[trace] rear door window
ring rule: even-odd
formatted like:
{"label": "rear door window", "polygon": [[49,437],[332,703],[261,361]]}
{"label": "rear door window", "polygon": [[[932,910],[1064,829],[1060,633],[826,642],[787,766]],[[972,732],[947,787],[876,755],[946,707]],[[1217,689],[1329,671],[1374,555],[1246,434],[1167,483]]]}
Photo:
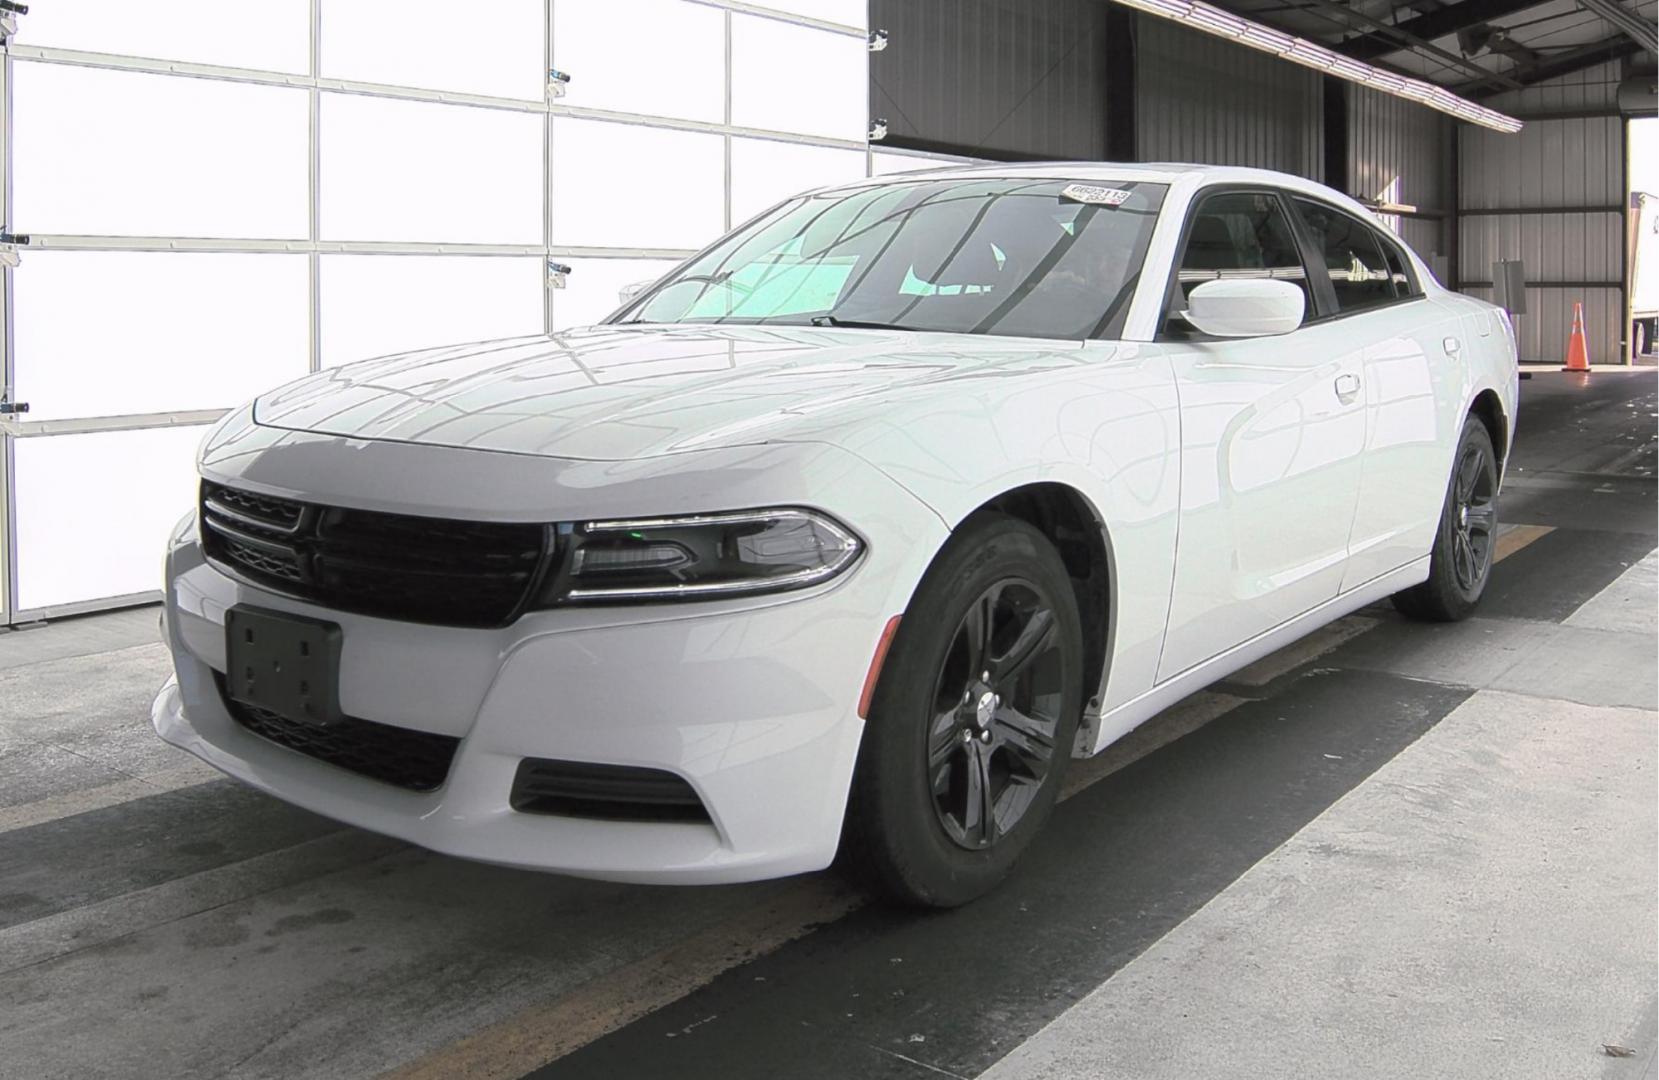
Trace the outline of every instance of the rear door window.
{"label": "rear door window", "polygon": [[1393,281],[1396,298],[1416,297],[1423,295],[1422,289],[1417,283],[1409,263],[1398,243],[1386,234],[1379,233],[1378,237]]}
{"label": "rear door window", "polygon": [[1372,227],[1358,219],[1324,204],[1296,197],[1295,203],[1321,256],[1335,294],[1339,314],[1344,314],[1390,304],[1397,298],[1395,280],[1381,242]]}

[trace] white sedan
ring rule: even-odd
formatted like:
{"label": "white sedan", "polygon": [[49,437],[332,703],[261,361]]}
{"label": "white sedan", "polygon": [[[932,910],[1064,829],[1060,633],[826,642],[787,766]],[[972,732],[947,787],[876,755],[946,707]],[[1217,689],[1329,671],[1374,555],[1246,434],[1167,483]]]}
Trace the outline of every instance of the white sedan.
{"label": "white sedan", "polygon": [[231,412],[203,442],[199,509],[178,526],[167,553],[165,631],[177,671],[152,708],[159,736],[259,789],[337,819],[466,858],[617,880],[710,883],[798,874],[843,859],[889,896],[921,905],[960,905],[1002,880],[1052,810],[1069,758],[1092,755],[1180,698],[1333,619],[1387,596],[1412,617],[1457,620],[1477,605],[1493,564],[1497,497],[1518,397],[1514,337],[1503,311],[1440,287],[1419,259],[1352,200],[1303,178],[1248,169],[1092,163],[1005,166],[913,173],[814,192],[782,203],[695,256],[593,329],[396,356],[319,372]]}

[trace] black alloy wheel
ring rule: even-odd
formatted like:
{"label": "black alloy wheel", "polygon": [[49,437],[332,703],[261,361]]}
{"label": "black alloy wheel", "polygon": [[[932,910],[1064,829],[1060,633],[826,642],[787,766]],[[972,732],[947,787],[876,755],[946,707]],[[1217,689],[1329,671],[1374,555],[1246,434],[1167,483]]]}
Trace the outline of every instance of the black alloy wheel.
{"label": "black alloy wheel", "polygon": [[927,778],[939,824],[954,843],[968,850],[985,850],[1014,829],[1029,810],[1053,764],[1063,690],[1058,616],[1030,582],[1012,577],[995,582],[970,605],[960,621],[939,675],[934,696],[934,718],[928,735]]}
{"label": "black alloy wheel", "polygon": [[1463,447],[1453,483],[1453,567],[1460,590],[1477,597],[1492,566],[1496,524],[1496,471],[1489,446],[1473,441]]}
{"label": "black alloy wheel", "polygon": [[983,511],[960,525],[929,568],[903,616],[878,681],[860,746],[838,862],[890,900],[922,907],[958,907],[997,886],[1037,833],[1057,800],[1083,705],[1083,636],[1074,583],[1053,544],[1031,523]]}
{"label": "black alloy wheel", "polygon": [[1469,416],[1465,422],[1455,455],[1430,560],[1429,577],[1424,583],[1393,595],[1394,606],[1408,617],[1427,621],[1448,622],[1466,618],[1475,610],[1493,571],[1498,530],[1499,463],[1490,434],[1479,417]]}

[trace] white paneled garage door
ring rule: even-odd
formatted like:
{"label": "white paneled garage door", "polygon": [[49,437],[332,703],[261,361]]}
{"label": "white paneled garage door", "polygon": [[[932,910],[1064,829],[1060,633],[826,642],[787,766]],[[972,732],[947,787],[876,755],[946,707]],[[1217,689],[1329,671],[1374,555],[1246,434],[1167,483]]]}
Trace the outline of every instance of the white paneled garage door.
{"label": "white paneled garage door", "polygon": [[[724,230],[799,189],[868,174],[866,0],[259,0],[41,0],[20,17],[0,79],[4,126],[3,251],[20,262],[4,271],[4,408],[29,407],[0,416],[4,484],[0,613],[7,623],[153,597],[166,530],[194,500],[192,457],[206,423],[253,394],[322,367],[413,348],[566,329],[600,319],[616,306],[619,287],[656,276]],[[569,74],[564,97],[549,95],[550,69]],[[562,287],[554,287],[549,261],[572,267]]]}

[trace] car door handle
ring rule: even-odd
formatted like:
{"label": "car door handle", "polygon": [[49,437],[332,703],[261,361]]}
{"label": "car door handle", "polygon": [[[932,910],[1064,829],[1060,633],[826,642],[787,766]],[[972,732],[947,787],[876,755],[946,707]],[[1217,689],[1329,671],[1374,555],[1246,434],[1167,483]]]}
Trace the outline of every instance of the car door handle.
{"label": "car door handle", "polygon": [[1339,399],[1346,403],[1352,400],[1361,388],[1361,382],[1357,375],[1350,373],[1344,373],[1337,376],[1334,382],[1335,393]]}
{"label": "car door handle", "polygon": [[1443,349],[1448,356],[1454,357],[1461,351],[1461,344],[1458,338],[1450,336],[1446,336],[1443,341]]}

